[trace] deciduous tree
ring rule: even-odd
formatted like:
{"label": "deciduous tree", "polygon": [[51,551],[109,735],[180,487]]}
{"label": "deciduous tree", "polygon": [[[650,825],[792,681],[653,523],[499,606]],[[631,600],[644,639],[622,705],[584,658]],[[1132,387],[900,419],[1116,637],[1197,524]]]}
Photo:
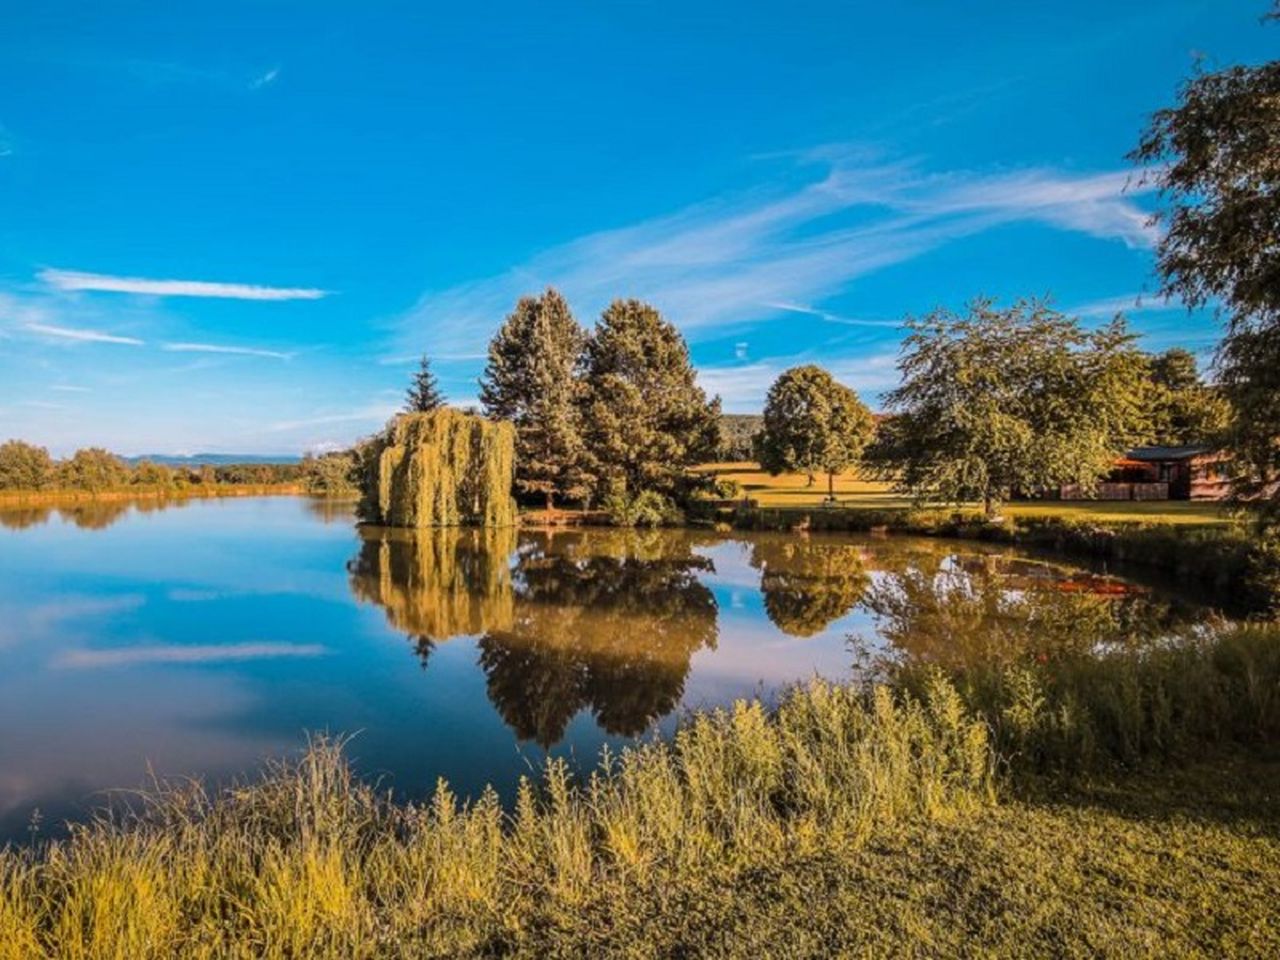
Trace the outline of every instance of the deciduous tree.
{"label": "deciduous tree", "polygon": [[1127,447],[1145,438],[1150,425],[1146,409],[1145,362],[1121,318],[1092,332],[1040,301],[1020,301],[1004,310],[988,299],[977,299],[963,317],[944,309],[906,323],[910,330],[898,365],[903,383],[885,397],[891,416],[881,425],[873,456],[881,472],[918,499],[935,498],[951,502],[981,501],[990,517],[1013,492],[1030,493],[1064,484],[1093,485]]}
{"label": "deciduous tree", "polygon": [[816,365],[805,365],[786,370],[771,387],[766,398],[763,429],[758,447],[761,466],[774,475],[785,472],[824,473],[828,476],[829,497],[834,498],[834,475],[848,469],[858,461],[874,432],[874,421],[870,412],[853,390],[837,382],[827,371]]}
{"label": "deciduous tree", "polygon": [[54,476],[54,463],[46,449],[20,440],[12,439],[0,446],[0,489],[38,490],[50,485]]}
{"label": "deciduous tree", "polygon": [[131,472],[124,461],[103,448],[85,448],[76,451],[71,458],[60,463],[58,469],[59,482],[62,486],[94,492],[112,489],[129,483]]}
{"label": "deciduous tree", "polygon": [[1199,373],[1195,356],[1185,349],[1173,348],[1149,358],[1149,377],[1152,390],[1150,402],[1151,416],[1151,438],[1157,443],[1171,445],[1211,444],[1221,442],[1229,419],[1230,409],[1219,390],[1203,381]]}
{"label": "deciduous tree", "polygon": [[1163,292],[1192,305],[1219,304],[1228,326],[1219,354],[1219,383],[1233,410],[1229,438],[1254,479],[1265,483],[1280,475],[1280,432],[1273,414],[1280,405],[1276,369],[1280,368],[1280,164],[1280,59],[1252,66],[1232,66],[1216,72],[1198,72],[1180,88],[1177,105],[1157,112],[1130,157],[1146,167],[1145,180],[1158,186],[1163,204],[1156,217],[1163,227],[1157,250]]}

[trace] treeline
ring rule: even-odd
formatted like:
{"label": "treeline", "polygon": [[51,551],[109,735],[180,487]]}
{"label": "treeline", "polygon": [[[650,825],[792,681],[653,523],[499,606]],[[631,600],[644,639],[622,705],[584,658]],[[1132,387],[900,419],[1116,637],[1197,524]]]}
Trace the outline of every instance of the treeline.
{"label": "treeline", "polygon": [[250,485],[259,486],[301,483],[304,476],[304,465],[258,463],[213,465],[209,464],[177,467],[145,460],[133,463],[102,448],[83,448],[61,461],[52,457],[46,448],[16,439],[0,444],[0,491],[48,492],[69,491],[96,493],[134,489],[176,491],[221,485]]}
{"label": "treeline", "polygon": [[[605,309],[592,331],[585,330],[575,319],[566,300],[553,288],[538,296],[522,297],[491,340],[480,386],[481,411],[490,418],[512,422],[516,431],[515,494],[527,503],[553,509],[564,504],[603,508],[623,522],[661,522],[678,516],[678,504],[709,481],[689,469],[714,458],[720,441],[720,403],[699,388],[686,343],[677,329],[652,306],[634,299],[616,300]],[[406,410],[426,413],[446,404],[425,357],[407,393]]]}

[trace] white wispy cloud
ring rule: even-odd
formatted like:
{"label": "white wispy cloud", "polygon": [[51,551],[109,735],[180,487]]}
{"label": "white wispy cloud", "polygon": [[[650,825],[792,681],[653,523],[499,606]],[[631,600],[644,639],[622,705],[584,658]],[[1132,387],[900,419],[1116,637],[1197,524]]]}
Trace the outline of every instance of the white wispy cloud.
{"label": "white wispy cloud", "polygon": [[878,395],[896,385],[899,379],[896,364],[899,357],[895,349],[865,355],[841,358],[818,358],[805,354],[769,358],[749,363],[700,367],[697,374],[699,384],[709,394],[719,395],[727,412],[758,412],[762,409],[766,393],[776,378],[788,368],[807,363],[820,362],[838,381],[855,390],[873,407],[878,403]]}
{"label": "white wispy cloud", "polygon": [[280,66],[274,66],[253,78],[249,85],[251,89],[260,89],[274,83],[279,76],[281,71]]}
{"label": "white wispy cloud", "polygon": [[902,327],[902,322],[897,320],[885,320],[854,318],[843,317],[827,311],[801,304],[778,302],[766,304],[766,306],[780,311],[815,317],[824,321],[831,323],[849,326],[860,326],[896,329]]}
{"label": "white wispy cloud", "polygon": [[351,410],[318,414],[314,416],[277,422],[269,425],[266,429],[270,432],[285,432],[305,428],[337,424],[354,423],[382,424],[402,409],[396,404],[374,404]]}
{"label": "white wispy cloud", "polygon": [[284,352],[255,348],[201,343],[183,342],[168,342],[161,345],[162,350],[173,352],[192,352],[240,355],[289,360],[296,355],[292,352]]}
{"label": "white wispy cloud", "polygon": [[95,330],[82,328],[71,328],[41,323],[25,323],[24,328],[29,331],[47,337],[82,342],[107,343],[140,346],[144,344],[143,340],[132,337],[115,335]]}
{"label": "white wispy cloud", "polygon": [[90,388],[82,386],[65,384],[55,384],[50,387],[53,391],[83,393],[91,392]]}
{"label": "white wispy cloud", "polygon": [[1136,312],[1178,310],[1184,309],[1179,303],[1167,301],[1163,296],[1138,293],[1134,293],[1091,301],[1062,311],[1081,318],[1112,317],[1119,313],[1130,314]]}
{"label": "white wispy cloud", "polygon": [[854,279],[914,258],[956,240],[1009,223],[1032,222],[1120,242],[1131,247],[1149,247],[1155,236],[1124,172],[1074,173],[1040,169],[997,173],[924,174],[911,164],[867,165],[865,156],[828,150],[821,159],[828,165],[824,177],[798,186],[776,187],[690,207],[676,213],[618,229],[591,234],[552,248],[500,274],[425,294],[398,322],[401,349],[427,342],[442,353],[477,353],[519,296],[553,284],[565,294],[585,318],[595,314],[614,296],[636,296],[655,303],[694,341],[709,331],[772,319],[787,311],[801,310],[832,321],[860,325],[894,325],[888,321],[839,318],[807,305],[841,292]]}
{"label": "white wispy cloud", "polygon": [[155,664],[207,664],[283,658],[305,658],[323,656],[329,652],[324,645],[280,642],[250,642],[215,645],[152,645],[99,650],[73,650],[60,654],[54,661],[55,666],[66,668],[93,668]]}
{"label": "white wispy cloud", "polygon": [[156,279],[115,276],[85,272],[49,268],[39,271],[38,278],[43,282],[59,290],[112,292],[161,296],[177,296],[268,301],[315,300],[329,295],[330,291],[316,288],[290,288],[194,280]]}

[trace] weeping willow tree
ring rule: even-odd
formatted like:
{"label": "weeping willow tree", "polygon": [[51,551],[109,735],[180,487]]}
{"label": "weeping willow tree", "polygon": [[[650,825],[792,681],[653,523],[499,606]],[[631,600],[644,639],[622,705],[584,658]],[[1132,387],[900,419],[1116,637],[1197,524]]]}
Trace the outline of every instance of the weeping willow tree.
{"label": "weeping willow tree", "polygon": [[512,426],[448,408],[401,415],[361,450],[362,497],[359,514],[365,522],[393,527],[484,526],[508,526],[516,524],[516,508],[511,493],[514,474],[514,430]]}

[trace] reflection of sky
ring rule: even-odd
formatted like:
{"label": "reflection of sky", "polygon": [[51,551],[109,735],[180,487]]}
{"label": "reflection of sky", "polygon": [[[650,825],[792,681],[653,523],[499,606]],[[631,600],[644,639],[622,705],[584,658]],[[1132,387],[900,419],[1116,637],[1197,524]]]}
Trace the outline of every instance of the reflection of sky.
{"label": "reflection of sky", "polygon": [[[126,511],[116,523],[98,529],[82,528],[56,513],[43,525],[0,530],[0,838],[20,835],[35,805],[52,821],[102,798],[102,789],[138,787],[151,769],[161,776],[194,774],[214,778],[252,772],[263,757],[293,750],[309,731],[354,734],[350,753],[365,773],[388,776],[398,793],[422,794],[442,775],[467,794],[492,781],[504,794],[544,756],[535,744],[519,742],[489,700],[475,638],[461,637],[437,644],[424,670],[407,636],[390,626],[383,608],[352,596],[347,567],[361,540],[348,522],[327,523],[302,500],[267,498],[199,501],[174,510]],[[694,653],[680,705],[685,709],[717,704],[813,676],[844,678],[852,667],[848,636],[874,634],[868,613],[856,607],[809,638],[790,637],[768,619],[748,537],[695,546],[714,568],[697,573],[718,606],[718,644]],[[555,751],[589,767],[608,738],[585,709],[572,720]],[[669,731],[677,719],[669,715],[659,726]]]}

